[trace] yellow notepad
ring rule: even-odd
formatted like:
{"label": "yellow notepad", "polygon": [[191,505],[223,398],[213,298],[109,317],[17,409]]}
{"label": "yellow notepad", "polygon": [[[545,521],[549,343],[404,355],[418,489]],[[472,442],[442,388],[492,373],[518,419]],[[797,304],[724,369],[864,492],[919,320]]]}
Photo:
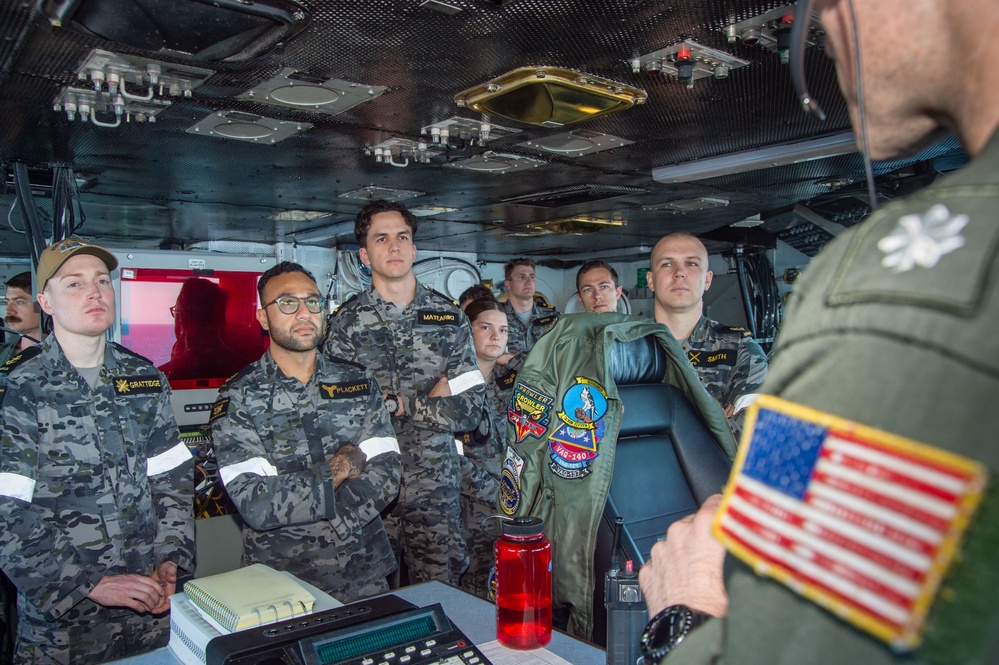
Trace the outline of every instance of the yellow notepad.
{"label": "yellow notepad", "polygon": [[253,564],[246,567],[215,575],[189,581],[184,586],[184,592],[192,602],[223,630],[231,632],[276,622],[311,612],[315,601],[314,596],[291,577],[262,564]]}

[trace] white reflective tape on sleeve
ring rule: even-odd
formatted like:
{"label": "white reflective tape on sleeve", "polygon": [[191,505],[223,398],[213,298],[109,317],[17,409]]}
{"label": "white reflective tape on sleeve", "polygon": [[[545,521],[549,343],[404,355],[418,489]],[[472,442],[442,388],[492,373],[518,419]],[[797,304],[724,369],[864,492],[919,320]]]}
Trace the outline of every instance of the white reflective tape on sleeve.
{"label": "white reflective tape on sleeve", "polygon": [[248,474],[260,476],[277,476],[277,470],[267,459],[260,457],[256,457],[239,463],[219,468],[219,474],[224,484],[228,484],[229,481],[242,474]]}
{"label": "white reflective tape on sleeve", "polygon": [[192,458],[192,453],[183,443],[179,443],[167,451],[147,459],[147,467],[146,472],[149,477],[170,471],[175,468],[188,461]]}
{"label": "white reflective tape on sleeve", "polygon": [[479,385],[483,385],[485,382],[484,378],[480,370],[476,370],[467,372],[448,381],[452,396],[456,396],[469,389]]}
{"label": "white reflective tape on sleeve", "polygon": [[736,414],[750,406],[759,398],[760,394],[754,393],[741,395],[735,402],[733,415]]}
{"label": "white reflective tape on sleeve", "polygon": [[456,437],[454,440],[457,452],[459,456],[464,456],[463,445],[462,441]]}
{"label": "white reflective tape on sleeve", "polygon": [[372,437],[362,442],[358,445],[359,449],[365,454],[369,461],[378,455],[390,452],[400,453],[400,449],[396,437]]}
{"label": "white reflective tape on sleeve", "polygon": [[0,473],[0,495],[24,501],[30,503],[33,497],[36,481],[28,477],[22,475],[11,473]]}

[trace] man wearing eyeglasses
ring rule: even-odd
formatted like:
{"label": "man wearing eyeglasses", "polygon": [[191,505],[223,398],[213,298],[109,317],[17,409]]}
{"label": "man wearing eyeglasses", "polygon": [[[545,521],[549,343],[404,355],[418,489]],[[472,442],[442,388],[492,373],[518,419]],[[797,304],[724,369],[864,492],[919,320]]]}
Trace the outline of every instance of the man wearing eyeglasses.
{"label": "man wearing eyeglasses", "polygon": [[438,580],[456,585],[469,560],[462,535],[460,504],[460,459],[451,432],[471,430],[479,424],[485,384],[476,360],[469,324],[453,302],[420,284],[414,275],[416,216],[395,202],[373,201],[358,211],[354,233],[360,245],[360,260],[371,267],[373,285],[345,303],[331,319],[324,351],[329,355],[356,358],[376,376],[384,391],[403,454],[403,477],[399,499],[385,516],[388,532],[403,553],[403,561],[411,582]]}
{"label": "man wearing eyeglasses", "polygon": [[0,347],[0,367],[11,358],[29,347],[38,343],[42,338],[40,326],[40,310],[32,295],[31,272],[21,272],[5,282],[7,288],[4,324],[20,335],[14,335]]}
{"label": "man wearing eyeglasses", "polygon": [[386,576],[395,568],[395,558],[379,514],[398,494],[401,465],[399,447],[376,380],[361,367],[344,359],[330,359],[316,351],[323,337],[323,302],[312,274],[298,264],[283,261],[265,272],[258,281],[258,322],[270,335],[271,345],[262,358],[236,374],[222,386],[210,417],[221,479],[244,521],[242,565],[260,563],[294,574],[346,603],[387,590]]}

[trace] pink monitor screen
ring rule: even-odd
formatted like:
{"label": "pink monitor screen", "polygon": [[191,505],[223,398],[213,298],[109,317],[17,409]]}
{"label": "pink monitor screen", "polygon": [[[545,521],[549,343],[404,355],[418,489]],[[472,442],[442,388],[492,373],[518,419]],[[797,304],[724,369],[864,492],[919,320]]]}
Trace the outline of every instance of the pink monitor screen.
{"label": "pink monitor screen", "polygon": [[130,268],[121,272],[121,340],[123,345],[149,359],[166,374],[173,390],[218,388],[224,380],[261,356],[267,347],[268,339],[256,319],[258,301],[256,287],[260,272],[206,271],[202,274],[190,270]]}

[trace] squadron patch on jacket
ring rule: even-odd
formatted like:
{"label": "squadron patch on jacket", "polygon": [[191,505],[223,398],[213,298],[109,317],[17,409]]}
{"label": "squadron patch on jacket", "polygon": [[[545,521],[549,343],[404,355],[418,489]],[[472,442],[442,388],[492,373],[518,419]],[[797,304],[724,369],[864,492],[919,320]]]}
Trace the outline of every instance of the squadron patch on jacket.
{"label": "squadron patch on jacket", "polygon": [[748,410],[742,447],[714,524],[714,533],[727,548],[761,575],[773,577],[798,593],[902,652],[917,646],[939,586],[979,502],[987,479],[984,466],[959,455],[771,396],[763,396]]}
{"label": "squadron patch on jacket", "polygon": [[322,399],[330,400],[350,398],[354,398],[368,395],[370,391],[370,382],[362,379],[353,381],[337,383],[328,383],[320,382],[320,394]]}
{"label": "squadron patch on jacket", "polygon": [[121,396],[128,396],[146,394],[153,394],[162,392],[163,387],[161,377],[157,374],[151,374],[149,375],[125,376],[113,377],[112,381],[115,394]]}
{"label": "squadron patch on jacket", "polygon": [[554,399],[520,382],[513,395],[508,410],[508,420],[515,426],[516,443],[521,443],[529,435],[540,439],[547,430],[550,419],[550,409],[553,403]]}
{"label": "squadron patch on jacket", "polygon": [[507,446],[500,479],[499,496],[500,506],[504,513],[512,515],[517,511],[521,498],[521,476],[524,466],[524,460],[512,447]]}
{"label": "squadron patch on jacket", "polygon": [[417,323],[421,325],[455,326],[459,324],[459,314],[455,312],[432,310],[419,310],[417,313]]}
{"label": "squadron patch on jacket", "polygon": [[600,384],[585,377],[575,377],[575,384],[564,392],[561,403],[562,409],[555,414],[559,422],[549,436],[550,463],[549,468],[553,473],[565,479],[582,479],[591,473],[590,465],[599,455],[597,448],[605,430],[603,418],[607,411],[606,393]]}

